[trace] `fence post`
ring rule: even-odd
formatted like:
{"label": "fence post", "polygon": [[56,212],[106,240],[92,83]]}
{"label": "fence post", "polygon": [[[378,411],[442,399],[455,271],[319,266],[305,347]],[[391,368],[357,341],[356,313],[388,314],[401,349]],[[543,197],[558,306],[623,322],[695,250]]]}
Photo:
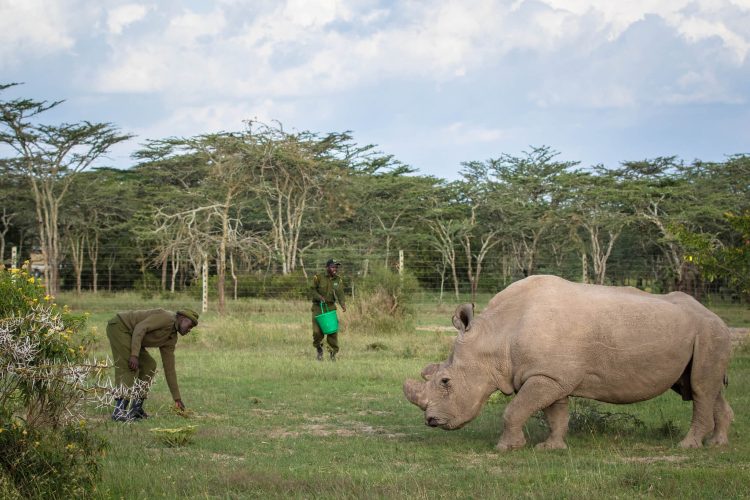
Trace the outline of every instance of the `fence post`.
{"label": "fence post", "polygon": [[399,250],[399,262],[398,271],[401,278],[403,278],[404,264],[404,254],[403,250]]}
{"label": "fence post", "polygon": [[204,258],[202,273],[202,311],[203,313],[207,312],[208,308],[208,260],[206,255]]}
{"label": "fence post", "polygon": [[17,246],[12,246],[11,251],[11,269],[17,269]]}

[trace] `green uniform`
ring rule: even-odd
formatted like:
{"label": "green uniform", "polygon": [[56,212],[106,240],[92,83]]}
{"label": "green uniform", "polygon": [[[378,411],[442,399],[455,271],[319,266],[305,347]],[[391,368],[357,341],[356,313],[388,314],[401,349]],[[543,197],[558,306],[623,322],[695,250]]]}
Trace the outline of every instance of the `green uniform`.
{"label": "green uniform", "polygon": [[[149,382],[153,378],[156,368],[156,360],[147,352],[146,347],[159,347],[163,367],[168,386],[174,400],[181,399],[177,382],[174,351],[179,336],[177,325],[176,313],[162,309],[121,311],[107,323],[107,334],[112,350],[115,367],[115,384],[132,387],[136,378]],[[137,356],[139,360],[139,368],[137,374],[129,368],[129,356]]]}
{"label": "green uniform", "polygon": [[311,288],[312,310],[313,340],[313,344],[316,349],[321,348],[325,336],[328,345],[328,349],[335,354],[339,349],[337,338],[337,333],[326,335],[323,334],[314,317],[321,314],[321,302],[325,303],[329,310],[336,310],[336,302],[345,307],[344,296],[344,286],[342,278],[338,275],[330,277],[327,273],[321,276],[317,274],[313,277],[313,284]]}

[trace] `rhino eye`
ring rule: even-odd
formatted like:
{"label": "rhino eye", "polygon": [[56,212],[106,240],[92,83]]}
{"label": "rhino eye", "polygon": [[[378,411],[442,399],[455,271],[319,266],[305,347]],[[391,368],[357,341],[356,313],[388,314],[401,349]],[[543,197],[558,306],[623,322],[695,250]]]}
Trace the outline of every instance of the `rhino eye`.
{"label": "rhino eye", "polygon": [[442,378],[441,381],[440,381],[443,386],[448,386],[450,379],[448,378]]}

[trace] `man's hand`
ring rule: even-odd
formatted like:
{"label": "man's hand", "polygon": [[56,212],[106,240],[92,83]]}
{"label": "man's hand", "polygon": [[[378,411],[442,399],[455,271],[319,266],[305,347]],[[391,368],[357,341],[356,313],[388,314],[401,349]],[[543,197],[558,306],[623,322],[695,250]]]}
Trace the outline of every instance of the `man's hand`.
{"label": "man's hand", "polygon": [[131,356],[129,359],[129,368],[133,371],[137,371],[139,368],[139,360],[137,356]]}
{"label": "man's hand", "polygon": [[177,408],[178,409],[181,411],[185,411],[185,406],[181,399],[178,399],[174,401]]}
{"label": "man's hand", "polygon": [[345,305],[342,304],[341,307],[343,312],[347,312],[345,311],[347,310]]}

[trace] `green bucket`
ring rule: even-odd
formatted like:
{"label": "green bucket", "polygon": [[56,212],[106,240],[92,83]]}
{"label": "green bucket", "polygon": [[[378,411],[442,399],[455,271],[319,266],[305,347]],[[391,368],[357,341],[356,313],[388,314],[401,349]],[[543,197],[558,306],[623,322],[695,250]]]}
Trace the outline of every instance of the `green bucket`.
{"label": "green bucket", "polygon": [[336,312],[336,310],[329,310],[325,303],[321,302],[320,304],[321,308],[321,315],[314,316],[323,334],[326,335],[337,333],[338,327],[338,322]]}

